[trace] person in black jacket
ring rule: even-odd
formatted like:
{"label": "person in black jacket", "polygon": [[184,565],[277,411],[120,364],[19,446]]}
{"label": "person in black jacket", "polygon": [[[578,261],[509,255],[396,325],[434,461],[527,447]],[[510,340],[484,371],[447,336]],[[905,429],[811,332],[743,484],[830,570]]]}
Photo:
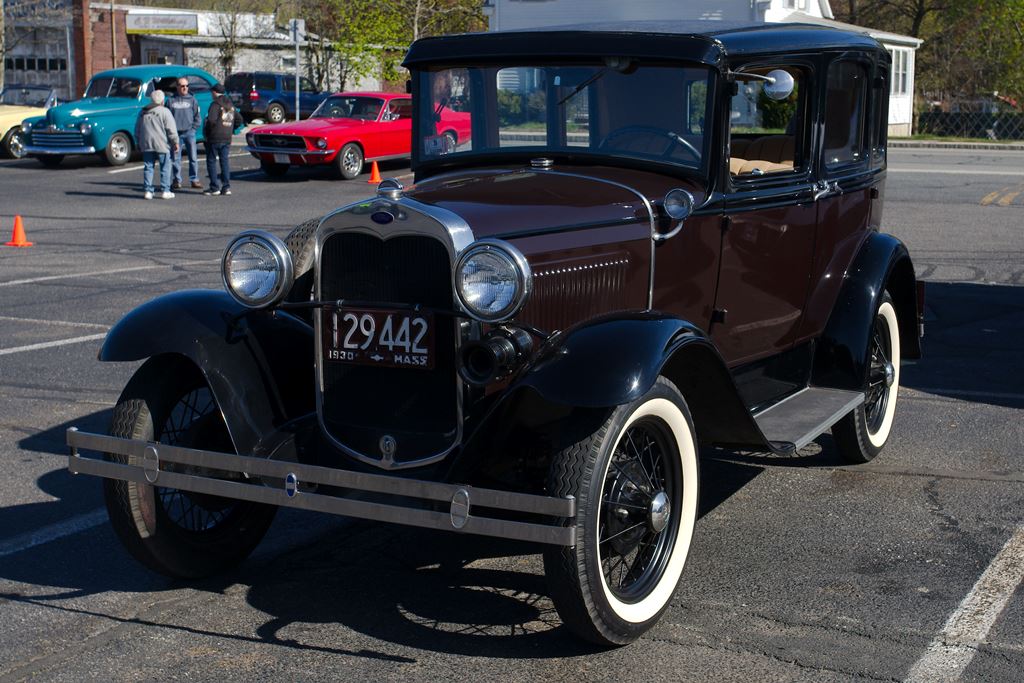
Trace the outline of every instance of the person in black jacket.
{"label": "person in black jacket", "polygon": [[[204,123],[204,136],[206,148],[207,168],[210,184],[203,194],[208,196],[231,195],[229,157],[231,139],[234,131],[244,125],[241,116],[225,93],[224,86],[218,83],[212,87],[214,97]],[[220,172],[218,177],[218,163]]]}

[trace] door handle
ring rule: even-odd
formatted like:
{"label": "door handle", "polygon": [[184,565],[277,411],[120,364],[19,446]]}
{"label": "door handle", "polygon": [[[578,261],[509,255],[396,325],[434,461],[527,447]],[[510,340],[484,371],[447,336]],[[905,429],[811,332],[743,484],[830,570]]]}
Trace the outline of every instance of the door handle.
{"label": "door handle", "polygon": [[841,189],[837,181],[830,182],[822,180],[817,183],[815,192],[813,198],[814,201],[836,194],[840,193]]}

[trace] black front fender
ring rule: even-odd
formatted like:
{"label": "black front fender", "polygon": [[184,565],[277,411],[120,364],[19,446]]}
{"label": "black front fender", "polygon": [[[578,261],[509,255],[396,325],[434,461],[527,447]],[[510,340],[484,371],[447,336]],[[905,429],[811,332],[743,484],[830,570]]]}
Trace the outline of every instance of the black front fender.
{"label": "black front fender", "polygon": [[287,420],[314,411],[313,332],[310,326],[292,315],[279,311],[255,311],[241,306],[225,292],[213,290],[187,290],[159,297],[133,310],[111,329],[99,353],[100,361],[133,361],[165,354],[178,354],[191,360],[203,374],[225,419],[234,445],[240,454],[251,454],[259,450],[261,439]]}
{"label": "black front fender", "polygon": [[702,330],[688,321],[655,312],[641,312],[599,319],[569,330],[553,340],[517,381],[514,388],[529,387],[550,403],[581,408],[608,408],[624,404],[643,396],[661,375],[676,383],[690,407],[702,443],[775,449],[765,439],[741,399],[729,371],[713,343]]}

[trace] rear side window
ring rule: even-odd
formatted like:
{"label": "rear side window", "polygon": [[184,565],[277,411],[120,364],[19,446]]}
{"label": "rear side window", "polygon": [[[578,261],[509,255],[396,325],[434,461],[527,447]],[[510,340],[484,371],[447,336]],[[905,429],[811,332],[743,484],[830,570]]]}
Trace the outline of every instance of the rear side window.
{"label": "rear side window", "polygon": [[225,89],[229,91],[244,92],[251,90],[252,78],[251,74],[243,73],[238,73],[230,75],[225,83]]}
{"label": "rear side window", "polygon": [[824,156],[826,169],[863,163],[867,157],[866,112],[868,86],[868,71],[863,63],[851,61],[837,61],[831,65],[828,72],[827,86]]}
{"label": "rear side window", "polygon": [[276,80],[274,76],[269,74],[260,74],[255,76],[255,88],[258,90],[276,90]]}

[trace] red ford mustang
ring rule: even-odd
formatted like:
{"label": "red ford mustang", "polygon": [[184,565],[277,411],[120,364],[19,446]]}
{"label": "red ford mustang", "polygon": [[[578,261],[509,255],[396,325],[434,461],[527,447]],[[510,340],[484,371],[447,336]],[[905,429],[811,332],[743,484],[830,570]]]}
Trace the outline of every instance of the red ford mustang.
{"label": "red ford mustang", "polygon": [[[268,176],[281,176],[293,165],[328,165],[334,167],[340,176],[351,180],[361,173],[366,162],[410,157],[412,136],[411,131],[412,102],[409,95],[378,92],[345,92],[331,95],[314,112],[309,119],[297,122],[260,126],[247,133],[247,150],[260,160],[262,169]],[[438,134],[452,150],[470,140],[470,114],[445,109],[438,113]]]}

